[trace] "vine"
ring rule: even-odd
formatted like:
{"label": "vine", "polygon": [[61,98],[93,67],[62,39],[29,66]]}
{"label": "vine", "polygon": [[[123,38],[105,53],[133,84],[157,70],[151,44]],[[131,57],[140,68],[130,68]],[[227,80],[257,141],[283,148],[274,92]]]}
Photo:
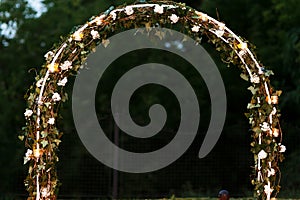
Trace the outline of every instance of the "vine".
{"label": "vine", "polygon": [[254,186],[255,196],[259,199],[269,199],[276,196],[281,188],[279,184],[281,175],[278,163],[284,159],[283,153],[286,147],[282,144],[282,132],[280,128],[278,102],[281,91],[277,91],[271,86],[269,77],[274,73],[266,69],[258,60],[252,49],[252,45],[242,39],[232,32],[224,23],[220,22],[205,14],[183,4],[163,1],[153,3],[128,5],[117,8],[111,8],[98,16],[95,16],[75,31],[70,33],[66,40],[61,42],[58,46],[45,55],[46,61],[36,78],[35,84],[30,87],[26,97],[28,107],[25,112],[26,124],[24,128],[24,134],[18,137],[25,142],[27,150],[24,159],[24,164],[28,164],[28,175],[25,181],[25,186],[29,193],[29,199],[56,199],[59,185],[56,168],[58,160],[57,152],[63,133],[57,129],[57,121],[59,117],[59,108],[61,103],[66,101],[68,97],[64,90],[69,75],[77,73],[90,53],[99,45],[109,46],[109,37],[119,32],[138,27],[146,27],[150,32],[152,27],[167,27],[172,29],[176,26],[183,32],[200,43],[202,37],[207,38],[209,43],[213,44],[220,53],[222,61],[230,65],[234,65],[242,69],[241,77],[252,84],[249,88],[253,96],[247,107],[249,111],[246,115],[251,126],[252,134],[251,150],[254,155],[254,163],[251,181]]}

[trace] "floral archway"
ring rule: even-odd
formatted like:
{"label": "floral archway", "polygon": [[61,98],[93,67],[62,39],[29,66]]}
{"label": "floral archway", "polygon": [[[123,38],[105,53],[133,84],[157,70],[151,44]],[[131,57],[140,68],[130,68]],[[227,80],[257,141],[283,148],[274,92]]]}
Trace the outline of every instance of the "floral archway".
{"label": "floral archway", "polygon": [[209,43],[213,44],[220,53],[222,61],[237,66],[241,71],[241,77],[251,83],[249,89],[252,93],[252,97],[247,107],[249,111],[246,115],[252,129],[252,135],[251,150],[254,156],[253,176],[251,181],[254,186],[254,195],[260,199],[269,199],[276,196],[280,189],[279,183],[281,175],[278,165],[284,158],[282,154],[285,150],[285,146],[281,144],[282,136],[279,120],[280,115],[278,107],[278,101],[281,91],[277,91],[271,86],[269,77],[274,74],[260,63],[252,50],[251,45],[232,32],[226,25],[205,14],[183,4],[169,1],[123,6],[115,9],[111,8],[98,16],[95,16],[71,34],[55,48],[45,55],[46,61],[36,78],[36,82],[30,87],[27,97],[28,107],[25,112],[26,124],[24,135],[19,137],[24,141],[27,149],[24,159],[24,164],[29,163],[28,175],[25,181],[25,185],[29,193],[29,199],[56,199],[58,186],[56,167],[58,160],[57,152],[62,134],[56,127],[60,104],[68,99],[63,90],[68,81],[68,76],[77,72],[91,52],[99,45],[109,45],[109,37],[121,31],[139,27],[145,27],[150,29],[154,26],[166,27],[171,29],[175,25],[182,27],[182,31],[196,41],[200,41],[202,37],[206,37]]}

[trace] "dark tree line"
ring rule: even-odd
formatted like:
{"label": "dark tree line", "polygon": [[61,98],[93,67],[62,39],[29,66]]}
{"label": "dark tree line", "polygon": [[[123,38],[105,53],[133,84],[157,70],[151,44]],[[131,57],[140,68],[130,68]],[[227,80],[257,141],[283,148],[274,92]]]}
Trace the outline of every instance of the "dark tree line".
{"label": "dark tree line", "polygon": [[[113,5],[117,6],[125,2],[130,3],[134,1],[58,0],[47,0],[43,1],[48,10],[39,17],[35,17],[35,11],[29,7],[25,0],[1,0],[0,5],[0,23],[18,27],[15,36],[11,37],[3,33],[5,26],[0,26],[1,37],[0,50],[0,128],[1,144],[0,148],[1,156],[0,160],[1,172],[0,195],[26,194],[22,184],[27,168],[23,165],[24,144],[18,140],[18,136],[24,123],[23,113],[26,105],[23,97],[28,87],[33,83],[35,75],[44,61],[44,54],[56,43],[69,33],[77,25],[85,23],[92,15],[96,15]],[[238,1],[208,0],[206,1],[186,1],[186,3],[222,21],[235,32],[257,46],[257,52],[260,59],[264,64],[275,72],[271,83],[277,88],[283,90],[280,106],[282,110],[282,128],[284,132],[284,142],[287,147],[286,159],[282,166],[282,196],[296,197],[299,193],[300,171],[299,161],[300,153],[299,142],[300,106],[300,37],[299,14],[300,4],[295,0],[287,0],[283,1],[271,0],[262,1],[256,0]],[[197,159],[197,153],[205,132],[209,111],[204,112],[197,140],[186,154],[170,167],[150,174],[138,175],[119,173],[118,192],[120,196],[149,197],[160,197],[175,194],[179,196],[211,196],[223,187],[227,187],[235,195],[251,196],[251,186],[249,182],[249,175],[251,171],[252,157],[249,151],[250,137],[248,133],[248,124],[243,114],[246,110],[247,103],[250,98],[250,92],[246,90],[248,84],[239,78],[239,71],[233,67],[229,69],[220,62],[216,53],[212,51],[213,56],[218,64],[225,83],[228,101],[228,113],[224,130],[217,145],[207,158],[201,160]],[[112,177],[113,171],[100,164],[88,154],[78,138],[73,124],[70,101],[62,109],[63,122],[59,125],[65,133],[61,147],[59,173],[62,182],[61,195],[93,195],[111,196],[113,182]],[[159,102],[156,97],[166,92],[162,88],[155,89],[151,88],[145,88],[142,94],[146,94],[150,91],[154,91],[148,98],[136,100],[148,103]],[[107,113],[106,117],[101,121],[109,132],[113,132],[113,121],[110,113],[104,106],[99,108],[100,112]],[[130,141],[125,137],[121,137],[122,145],[129,148],[138,148],[138,144]],[[137,114],[143,112],[143,105],[139,105],[134,112],[138,120],[142,118],[140,122],[144,124],[143,115]],[[121,60],[116,65],[121,63],[138,64],[130,61],[138,60],[136,55],[131,55],[126,59]],[[203,83],[193,83],[199,93],[206,95]],[[150,149],[159,146],[159,142],[154,139],[149,146],[142,144]],[[209,106],[208,100],[200,100],[201,109]],[[171,65],[181,61],[168,60],[167,56],[163,58]],[[191,72],[188,68],[183,70],[186,75],[192,77]],[[150,52],[149,60],[156,59],[157,55]],[[168,135],[174,134],[174,130],[168,130]],[[176,102],[171,101],[169,111]],[[67,88],[71,92],[72,84]],[[175,118],[171,123],[177,123]],[[169,140],[168,136],[162,140]]]}

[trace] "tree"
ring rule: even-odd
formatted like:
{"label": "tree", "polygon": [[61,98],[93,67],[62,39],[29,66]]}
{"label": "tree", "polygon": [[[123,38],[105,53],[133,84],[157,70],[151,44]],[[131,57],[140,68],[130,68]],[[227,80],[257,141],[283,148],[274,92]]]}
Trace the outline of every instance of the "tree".
{"label": "tree", "polygon": [[[5,194],[12,192],[23,193],[23,175],[26,171],[21,165],[24,152],[23,143],[17,141],[17,136],[24,124],[23,115],[26,104],[23,97],[27,89],[32,83],[36,74],[44,62],[43,57],[46,52],[51,49],[53,44],[59,42],[61,36],[65,36],[72,30],[74,26],[86,22],[92,15],[96,15],[108,8],[113,4],[116,6],[126,2],[133,4],[133,0],[121,1],[71,0],[43,0],[48,10],[40,17],[35,19],[35,13],[28,5],[26,0],[0,0],[0,22],[16,28],[16,33],[14,37],[4,35],[5,24],[0,26],[1,39],[0,50],[0,108],[1,112],[0,119],[1,123],[0,128],[1,142],[0,151],[2,155],[0,159],[1,167],[0,176],[3,181],[0,185],[0,193]],[[275,71],[275,86],[284,91],[281,104],[283,116],[284,141],[287,143],[288,151],[299,150],[298,143],[299,121],[299,107],[300,93],[299,79],[300,71],[298,67],[300,60],[300,33],[298,24],[300,4],[295,0],[278,1],[274,0],[258,1],[260,0],[244,1],[236,0],[226,1],[218,0],[200,1],[186,1],[187,4],[205,11],[210,15],[223,21],[238,34],[248,39],[257,46],[260,60]],[[244,130],[248,127],[240,111],[249,99],[241,100],[230,93],[228,97],[233,104],[231,118],[219,144],[212,156],[217,156],[219,164],[214,163],[211,157],[203,163],[218,166],[225,163],[229,165],[239,159],[240,163],[234,166],[234,171],[238,171],[235,183],[239,183],[239,177],[247,177],[248,171],[240,167],[242,163],[248,165],[249,160],[240,155],[227,153],[233,148],[226,149],[227,154],[222,151],[222,147],[236,139],[235,151],[242,151],[246,156],[248,147],[243,145],[248,141],[239,142],[247,136]],[[216,173],[215,178],[204,192],[197,188],[200,183],[196,176],[177,177],[178,183],[171,183],[172,187],[180,191],[181,185],[186,185],[183,178],[189,179],[192,189],[201,194],[213,195],[218,183],[227,177],[218,178],[222,171],[217,172],[205,167],[196,163],[192,168],[195,172],[201,170],[205,173]],[[78,149],[80,143],[76,137],[69,112],[65,111],[64,117],[66,122],[62,125],[63,131],[71,133],[64,136],[76,144],[72,146],[64,146],[65,150],[71,152],[78,157],[73,160],[65,160],[74,164],[86,161],[86,153],[82,147]],[[224,78],[233,94],[243,92],[246,86],[241,82],[236,83],[237,72],[225,72],[226,69],[221,67]],[[149,176],[147,180],[158,185],[150,188],[154,192],[164,192],[168,189],[162,186],[166,183],[170,183],[167,173],[157,173],[155,177],[164,177],[160,179]],[[289,168],[298,164],[297,153],[289,155],[289,164],[283,166]],[[283,174],[283,182],[289,186],[297,184],[297,180],[292,177],[287,180]],[[66,185],[81,179],[74,180],[70,174],[64,177]],[[178,172],[187,166],[183,164],[177,167]],[[87,177],[93,176],[92,172],[87,172],[83,175]],[[246,180],[242,180],[245,185],[239,184],[242,188],[247,188]],[[135,191],[134,185],[127,190]],[[123,176],[123,180],[129,180],[130,177]],[[184,161],[189,161],[191,157],[186,157]],[[231,169],[224,169],[227,174]],[[146,181],[142,187],[147,188]],[[107,191],[110,187],[109,183],[107,183]],[[85,177],[80,180],[85,183]],[[290,173],[297,173],[292,169]],[[69,169],[65,168],[62,174]],[[246,91],[243,95],[247,98]],[[94,162],[93,166],[98,166]],[[80,174],[80,169],[76,172]],[[104,178],[109,182],[109,178]],[[140,180],[137,178],[132,181]],[[68,192],[72,192],[71,188]]]}

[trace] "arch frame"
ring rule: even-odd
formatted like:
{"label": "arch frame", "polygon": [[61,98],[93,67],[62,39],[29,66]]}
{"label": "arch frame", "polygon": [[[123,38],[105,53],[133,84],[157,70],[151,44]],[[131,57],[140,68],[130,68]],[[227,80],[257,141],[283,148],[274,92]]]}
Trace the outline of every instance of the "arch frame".
{"label": "arch frame", "polygon": [[241,69],[241,77],[252,84],[248,88],[253,95],[247,107],[248,111],[247,116],[251,129],[251,151],[254,156],[253,173],[251,177],[251,182],[254,186],[254,195],[259,199],[269,199],[276,196],[280,189],[280,181],[281,173],[278,165],[284,158],[285,147],[282,143],[282,132],[280,127],[278,102],[281,91],[274,90],[270,83],[270,76],[274,73],[267,69],[259,62],[251,44],[235,34],[223,23],[205,14],[183,4],[170,1],[157,1],[153,3],[143,3],[111,8],[97,16],[92,17],[88,22],[78,28],[45,55],[45,62],[36,78],[36,82],[29,88],[26,98],[28,107],[25,112],[26,124],[24,128],[24,135],[19,136],[25,143],[27,149],[24,159],[24,163],[29,165],[25,186],[29,193],[29,199],[56,199],[59,183],[57,178],[56,165],[58,161],[57,152],[62,134],[58,129],[56,121],[58,120],[60,104],[67,100],[67,95],[64,90],[68,77],[77,73],[90,53],[99,45],[109,45],[109,37],[121,31],[139,27],[146,27],[150,31],[153,26],[172,28],[179,25],[182,32],[200,42],[202,37],[208,38],[208,42],[213,44],[221,56],[221,60],[229,65],[235,65]]}

